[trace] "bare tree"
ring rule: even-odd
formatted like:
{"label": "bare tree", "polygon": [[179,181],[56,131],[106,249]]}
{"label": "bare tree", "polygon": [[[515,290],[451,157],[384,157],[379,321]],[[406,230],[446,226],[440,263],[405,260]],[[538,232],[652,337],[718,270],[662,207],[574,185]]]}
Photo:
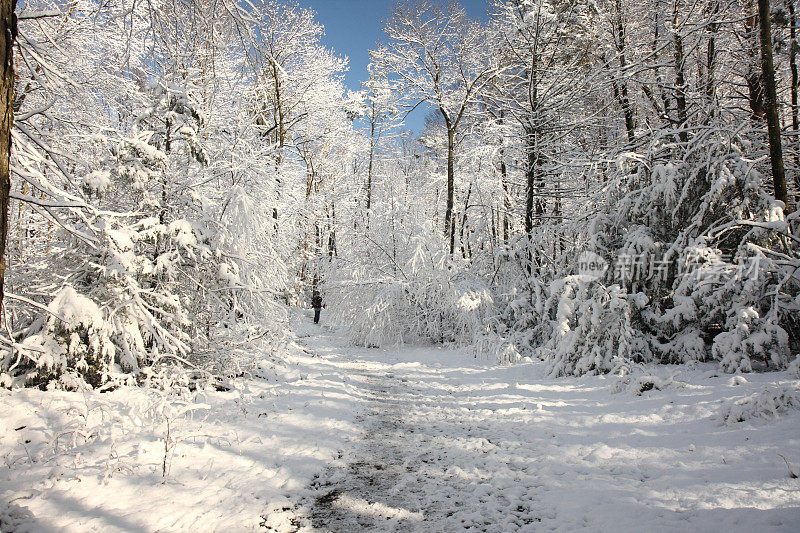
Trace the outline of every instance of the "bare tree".
{"label": "bare tree", "polygon": [[[553,199],[553,215],[559,216],[560,195],[554,153],[565,149],[565,135],[577,127],[573,114],[594,71],[591,67],[597,42],[593,21],[597,21],[595,9],[581,0],[538,0],[531,2],[513,0],[496,4],[501,17],[498,28],[509,67],[502,77],[503,104],[509,117],[519,125],[524,153],[523,157],[525,201],[524,206],[524,229],[529,241],[527,269],[530,274],[538,257],[530,248],[537,225],[544,219],[547,207],[545,199],[549,194]],[[622,106],[629,140],[633,140],[634,118],[628,95],[627,82],[613,80],[614,97]],[[615,48],[619,56],[620,70],[626,68],[621,12],[617,11],[612,25]]]}
{"label": "bare tree", "polygon": [[446,131],[447,143],[447,190],[444,232],[449,241],[449,253],[453,253],[455,245],[455,227],[453,214],[455,183],[455,157],[457,138],[466,112],[497,73],[499,68],[489,60],[491,55],[487,53],[484,30],[476,23],[470,20],[462,7],[454,2],[445,10],[426,0],[412,0],[398,3],[384,30],[392,41],[373,52],[375,62],[397,76],[411,103],[410,110],[424,103],[432,104],[442,117]]}
{"label": "bare tree", "polygon": [[619,63],[619,68],[623,78],[617,82],[616,79],[613,83],[614,92],[621,105],[624,114],[627,136],[629,142],[633,142],[635,134],[635,121],[633,109],[630,100],[628,92],[628,82],[624,77],[627,73],[625,17],[622,0],[615,0],[612,28],[612,35]]}
{"label": "bare tree", "polygon": [[375,168],[375,156],[384,133],[395,126],[398,118],[397,110],[394,104],[396,96],[384,72],[379,71],[371,64],[367,67],[370,72],[370,78],[362,84],[364,88],[362,92],[363,100],[363,107],[360,111],[363,119],[369,125],[369,146],[366,191],[366,201],[365,206],[368,212],[372,208],[373,179]]}

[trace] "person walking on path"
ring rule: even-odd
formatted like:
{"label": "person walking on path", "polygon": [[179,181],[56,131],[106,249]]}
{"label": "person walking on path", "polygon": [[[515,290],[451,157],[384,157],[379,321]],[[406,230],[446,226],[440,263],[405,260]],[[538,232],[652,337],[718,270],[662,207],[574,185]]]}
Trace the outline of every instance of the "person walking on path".
{"label": "person walking on path", "polygon": [[318,289],[314,289],[312,296],[312,306],[314,310],[314,324],[318,324],[320,319],[321,309],[323,307],[321,294]]}

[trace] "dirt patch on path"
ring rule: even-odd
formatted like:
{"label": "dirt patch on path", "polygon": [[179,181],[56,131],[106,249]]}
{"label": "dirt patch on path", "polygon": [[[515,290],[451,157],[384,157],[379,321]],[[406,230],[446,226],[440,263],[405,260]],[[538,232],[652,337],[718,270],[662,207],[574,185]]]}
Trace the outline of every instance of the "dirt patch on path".
{"label": "dirt patch on path", "polygon": [[407,410],[414,408],[414,391],[391,373],[383,372],[367,373],[362,374],[365,387],[364,392],[370,399],[369,407],[357,418],[365,427],[364,439],[349,453],[315,480],[314,487],[319,494],[309,508],[310,523],[314,529],[325,531],[391,530],[396,531],[411,530],[425,518],[419,503],[404,487],[403,478],[415,470],[408,455],[412,437],[418,430],[405,424]]}

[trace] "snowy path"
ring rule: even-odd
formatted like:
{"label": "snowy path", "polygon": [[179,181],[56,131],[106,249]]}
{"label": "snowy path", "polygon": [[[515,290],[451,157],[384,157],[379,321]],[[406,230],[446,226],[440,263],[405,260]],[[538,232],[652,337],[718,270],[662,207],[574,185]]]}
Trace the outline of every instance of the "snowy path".
{"label": "snowy path", "polygon": [[[363,432],[363,437],[314,480],[314,494],[296,510],[300,516],[294,522],[312,526],[314,530],[344,532],[365,530],[401,531],[463,529],[486,530],[515,529],[540,521],[531,508],[530,491],[515,489],[511,478],[500,479],[513,473],[510,468],[490,458],[502,449],[488,437],[485,415],[497,409],[490,407],[462,406],[465,388],[436,361],[438,355],[455,355],[441,350],[411,350],[396,354],[385,362],[374,361],[376,353],[344,347],[339,339],[322,336],[308,340],[305,348],[328,356],[362,357],[351,377],[360,387],[366,405],[355,420]],[[424,366],[416,357],[435,359]],[[452,372],[464,372],[460,364],[448,369]],[[454,363],[463,363],[464,354],[458,354]],[[409,361],[396,362],[404,355],[410,356]],[[525,471],[522,467],[515,478]]]}
{"label": "snowy path", "polygon": [[800,481],[789,479],[777,451],[783,450],[800,459],[800,435],[785,419],[765,432],[757,427],[727,428],[715,421],[718,389],[730,389],[729,377],[703,378],[704,385],[683,384],[675,391],[656,391],[645,397],[609,393],[611,378],[596,377],[577,380],[543,380],[536,364],[500,369],[460,353],[438,349],[360,350],[346,347],[342,339],[327,334],[304,338],[305,348],[325,359],[349,361],[362,403],[355,422],[362,432],[317,478],[291,511],[294,525],[317,531],[479,531],[572,530],[639,531],[645,523],[649,531],[701,530],[793,530],[800,516]]}
{"label": "snowy path", "polygon": [[369,403],[365,412],[356,417],[357,424],[364,428],[365,433],[363,438],[348,455],[327,471],[315,483],[322,493],[314,499],[310,513],[313,525],[317,528],[338,531],[351,531],[361,527],[374,528],[376,520],[395,519],[395,523],[411,519],[420,519],[419,513],[411,513],[402,508],[395,508],[388,505],[403,500],[397,490],[407,459],[409,441],[415,429],[404,424],[408,410],[416,398],[393,374],[379,371],[356,374],[363,383],[364,393]]}
{"label": "snowy path", "polygon": [[665,390],[612,392],[618,379],[612,376],[549,380],[538,362],[499,367],[461,351],[438,348],[360,349],[349,347],[343,337],[307,324],[311,318],[298,316],[297,341],[279,360],[265,354],[251,377],[236,379],[229,391],[198,390],[188,404],[152,389],[125,387],[107,393],[0,389],[0,531],[60,532],[295,531],[489,531],[796,531],[800,518],[800,479],[791,479],[781,454],[800,471],[800,410],[789,411],[772,420],[758,419],[722,425],[720,407],[769,389],[798,383],[785,373],[714,377],[714,365],[651,369],[675,377]]}

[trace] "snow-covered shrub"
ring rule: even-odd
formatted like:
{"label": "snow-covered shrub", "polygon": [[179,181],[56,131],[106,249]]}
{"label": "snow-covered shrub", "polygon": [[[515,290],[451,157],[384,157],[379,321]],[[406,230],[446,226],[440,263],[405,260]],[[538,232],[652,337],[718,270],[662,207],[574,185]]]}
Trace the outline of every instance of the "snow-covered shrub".
{"label": "snow-covered shrub", "polygon": [[644,373],[640,370],[633,370],[629,373],[625,373],[617,378],[611,388],[613,393],[620,393],[625,392],[640,396],[650,391],[654,390],[661,391],[685,386],[685,383],[676,380],[674,372],[663,376],[648,373]]}
{"label": "snow-covered shrub", "polygon": [[548,301],[549,288],[538,277],[532,276],[526,279],[519,275],[519,269],[514,269],[512,261],[503,261],[498,278],[503,279],[503,284],[495,288],[498,311],[498,316],[489,324],[491,333],[498,338],[493,341],[494,351],[503,360],[502,351],[508,351],[513,358],[517,353],[521,357],[535,357],[534,351],[548,340],[553,332],[550,318],[545,316],[545,307]]}
{"label": "snow-covered shrub", "polygon": [[[523,355],[534,355],[548,362],[550,372],[557,375],[609,372],[641,362],[684,363],[717,359],[727,372],[785,367],[796,327],[800,289],[794,240],[788,234],[782,211],[762,186],[763,177],[743,152],[749,141],[710,131],[693,138],[691,148],[683,151],[654,137],[645,154],[623,153],[592,201],[588,222],[578,216],[578,222],[543,223],[530,238],[513,243],[513,255],[494,268],[499,319],[489,329]],[[595,282],[576,276],[575,263],[583,249],[605,260],[609,266]],[[575,247],[561,247],[552,238],[560,232],[570,236]],[[526,262],[542,250],[551,250],[551,256],[538,261],[526,272]]]}
{"label": "snow-covered shrub", "polygon": [[651,348],[653,352],[658,354],[658,361],[665,363],[688,363],[694,361],[704,361],[708,359],[709,355],[709,351],[706,342],[703,338],[702,333],[699,329],[690,326],[685,329],[677,331],[667,342],[660,342],[657,337],[650,339]]}
{"label": "snow-covered shrub", "polygon": [[423,340],[440,343],[453,342],[462,345],[474,344],[485,330],[490,316],[495,313],[493,297],[486,284],[466,273],[452,274],[446,269],[424,268],[420,262],[406,270],[410,277],[402,280],[390,279],[362,286],[351,285],[338,296],[343,299],[337,302],[339,320],[349,325],[352,341],[356,344],[366,346],[381,346],[392,343],[415,342]]}
{"label": "snow-covered shrub", "polygon": [[110,338],[111,330],[105,321],[102,312],[92,300],[76,292],[74,288],[67,286],[60,290],[47,308],[47,313],[29,328],[31,332],[17,348],[25,359],[17,370],[24,372],[24,379],[27,385],[45,385],[51,380],[60,378],[64,373],[73,373],[95,387],[105,383],[117,350]]}
{"label": "snow-covered shrub", "polygon": [[15,503],[7,503],[0,500],[0,530],[9,531],[23,531],[30,527],[35,527],[36,519],[32,512],[26,507],[18,505]]}
{"label": "snow-covered shrub", "polygon": [[[724,371],[753,371],[753,361],[782,369],[788,361],[789,342],[788,333],[776,322],[772,299],[767,296],[767,289],[775,282],[776,276],[769,261],[763,255],[743,256],[736,262],[723,260],[720,249],[700,245],[686,248],[682,254],[682,274],[676,281],[677,287],[672,297],[673,305],[657,319],[663,332],[676,336],[670,342],[659,345],[662,360],[681,363],[687,355],[696,360],[704,360],[707,354],[720,361]],[[689,346],[685,342],[687,334],[691,337]],[[710,341],[710,348],[705,344]]]}
{"label": "snow-covered shrub", "polygon": [[632,363],[650,360],[650,354],[646,344],[639,338],[632,324],[632,315],[641,304],[637,295],[629,295],[617,285],[606,286],[598,282],[586,282],[572,276],[552,282],[549,291],[550,295],[546,303],[544,319],[551,322],[552,333],[546,343],[535,351],[536,355],[548,364],[548,373],[555,376],[613,372],[624,369]]}
{"label": "snow-covered shrub", "polygon": [[784,368],[788,361],[790,337],[799,307],[792,302],[800,291],[796,268],[800,263],[791,257],[791,239],[780,235],[788,229],[780,206],[763,190],[763,176],[743,152],[750,141],[735,135],[728,138],[718,132],[705,132],[693,139],[691,149],[679,155],[654,141],[647,158],[638,158],[624,185],[631,189],[616,202],[617,214],[612,231],[607,223],[599,227],[603,238],[595,238],[617,261],[634,259],[636,268],[627,268],[625,280],[619,280],[626,288],[646,294],[649,300],[639,315],[637,337],[647,339],[656,360],[670,364],[712,358],[720,361],[726,371],[749,371],[763,367]]}
{"label": "snow-covered shrub", "polygon": [[718,415],[723,424],[729,425],[756,418],[760,418],[768,420],[774,420],[791,409],[800,409],[800,388],[796,385],[784,385],[776,387],[767,387],[760,392],[735,401],[730,401],[722,405]]}
{"label": "snow-covered shrub", "polygon": [[796,355],[791,363],[788,365],[787,370],[789,374],[797,378],[800,378],[800,355]]}
{"label": "snow-covered shrub", "polygon": [[753,368],[753,361],[769,361],[779,368],[785,366],[788,353],[788,336],[785,330],[770,320],[761,318],[757,310],[752,307],[747,307],[736,310],[726,323],[727,330],[717,335],[714,339],[712,349],[715,358],[720,360],[721,368],[727,372],[751,372]]}

